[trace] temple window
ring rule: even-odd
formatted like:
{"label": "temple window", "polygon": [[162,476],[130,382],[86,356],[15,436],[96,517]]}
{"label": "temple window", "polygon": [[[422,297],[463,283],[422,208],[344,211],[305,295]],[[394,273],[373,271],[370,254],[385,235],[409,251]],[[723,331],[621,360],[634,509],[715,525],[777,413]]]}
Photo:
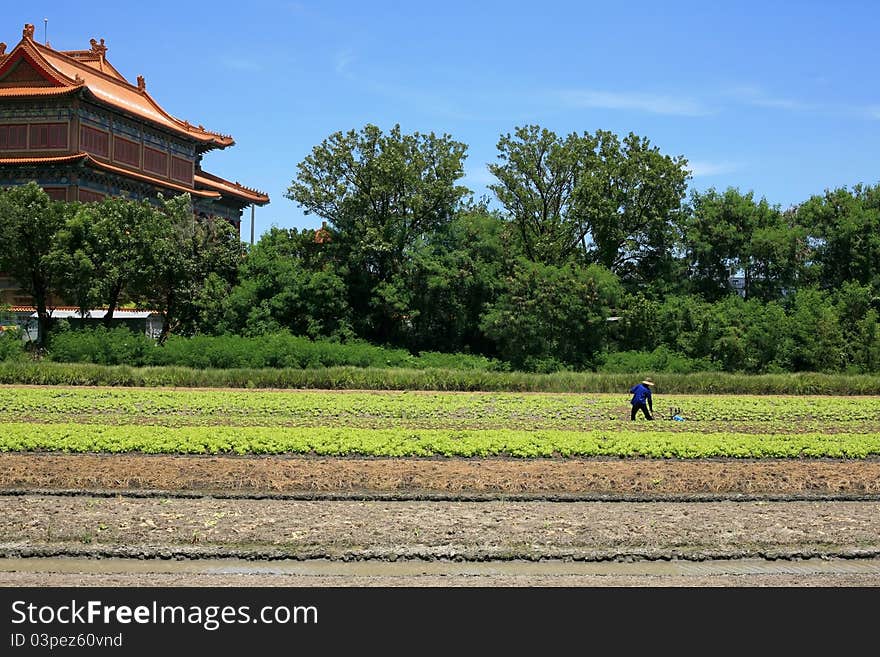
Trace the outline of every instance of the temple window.
{"label": "temple window", "polygon": [[68,123],[47,123],[45,124],[32,124],[30,127],[30,149],[34,150],[43,149],[66,149],[68,144]]}
{"label": "temple window", "polygon": [[139,143],[116,136],[114,138],[114,159],[119,162],[127,164],[136,167],[140,166],[140,145]]}
{"label": "temple window", "polygon": [[145,146],[144,149],[144,156],[143,169],[147,171],[165,176],[167,175],[167,154],[161,151]]}
{"label": "temple window", "polygon": [[193,176],[193,165],[191,161],[176,157],[172,157],[171,162],[171,177],[175,180],[189,184],[192,184]]}
{"label": "temple window", "polygon": [[105,195],[101,193],[89,190],[83,189],[79,189],[79,201],[83,203],[98,202],[104,199]]}
{"label": "temple window", "polygon": [[109,157],[109,132],[82,125],[81,127],[80,144],[82,150],[105,158]]}
{"label": "temple window", "polygon": [[27,149],[27,125],[22,124],[18,125],[0,125],[0,150],[23,150]]}

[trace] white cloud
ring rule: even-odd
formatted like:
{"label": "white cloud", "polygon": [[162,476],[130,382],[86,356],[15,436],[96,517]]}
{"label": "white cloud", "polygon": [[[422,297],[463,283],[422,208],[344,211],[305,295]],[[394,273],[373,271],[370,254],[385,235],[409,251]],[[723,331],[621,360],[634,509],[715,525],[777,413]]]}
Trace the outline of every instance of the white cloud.
{"label": "white cloud", "polygon": [[797,111],[816,109],[814,105],[802,101],[797,99],[775,96],[770,95],[757,86],[738,86],[728,90],[727,95],[740,102],[746,104],[759,107]]}
{"label": "white cloud", "polygon": [[562,97],[565,102],[573,107],[631,110],[657,114],[685,116],[702,116],[712,113],[704,104],[691,98],[681,96],[659,95],[634,92],[615,92],[595,90],[574,90],[563,92]]}
{"label": "white cloud", "polygon": [[799,112],[811,112],[831,116],[880,120],[880,105],[868,105],[841,103],[822,103],[808,102],[793,98],[775,96],[768,94],[759,87],[746,85],[727,89],[724,95],[740,103],[758,107]]}
{"label": "white cloud", "polygon": [[336,53],[335,58],[335,70],[338,75],[348,75],[349,73],[348,68],[355,59],[353,52],[349,49],[347,49]]}
{"label": "white cloud", "polygon": [[696,160],[688,163],[688,168],[694,177],[703,177],[719,175],[733,172],[741,168],[739,164],[727,161],[714,162],[703,160]]}

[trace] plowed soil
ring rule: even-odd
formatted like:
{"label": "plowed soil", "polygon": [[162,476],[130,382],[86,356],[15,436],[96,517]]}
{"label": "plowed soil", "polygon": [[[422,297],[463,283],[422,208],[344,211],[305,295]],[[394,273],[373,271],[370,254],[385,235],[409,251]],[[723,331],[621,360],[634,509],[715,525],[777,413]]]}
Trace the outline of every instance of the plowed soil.
{"label": "plowed soil", "polygon": [[[0,558],[39,557],[133,558],[157,563],[153,572],[108,573],[28,572],[11,566],[0,573],[0,585],[241,585],[517,585],[675,585],[880,586],[880,460],[769,460],[417,459],[29,454],[4,454],[0,456]],[[169,573],[160,568],[163,561],[232,558],[259,562],[326,560],[330,563],[429,563],[433,564],[556,563],[548,573],[507,568],[503,573],[468,574],[451,567],[449,572],[364,573]],[[564,564],[639,562],[713,562],[754,558],[785,563],[845,560],[869,564],[864,573],[796,571],[760,575],[702,574],[641,577],[576,573]]]}
{"label": "plowed soil", "polygon": [[774,498],[856,498],[880,496],[880,459],[842,461],[829,459],[780,460],[524,459],[501,458],[463,459],[288,457],[250,457],[56,454],[0,454],[0,490],[15,490],[163,492],[178,494],[250,495],[300,498],[355,497],[407,499],[433,498],[454,499],[489,498],[581,499],[730,498],[757,497]]}

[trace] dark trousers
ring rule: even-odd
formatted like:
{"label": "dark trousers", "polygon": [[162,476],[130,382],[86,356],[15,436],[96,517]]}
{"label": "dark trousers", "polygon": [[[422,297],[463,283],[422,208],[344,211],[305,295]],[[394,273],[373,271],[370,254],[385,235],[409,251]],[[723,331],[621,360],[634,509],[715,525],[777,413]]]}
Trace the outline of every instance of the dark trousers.
{"label": "dark trousers", "polygon": [[654,420],[648,409],[645,403],[639,404],[633,404],[631,414],[631,420],[635,422],[637,411],[641,409],[644,415],[647,420]]}

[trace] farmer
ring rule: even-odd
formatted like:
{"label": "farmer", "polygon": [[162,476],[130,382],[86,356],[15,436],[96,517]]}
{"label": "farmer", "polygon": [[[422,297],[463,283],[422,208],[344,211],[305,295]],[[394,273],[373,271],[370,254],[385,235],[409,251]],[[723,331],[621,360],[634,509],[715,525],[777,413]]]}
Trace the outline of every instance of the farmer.
{"label": "farmer", "polygon": [[631,402],[632,407],[631,414],[631,420],[635,421],[638,409],[642,411],[647,420],[653,420],[651,413],[653,412],[651,387],[655,385],[651,379],[647,379],[629,389],[633,395]]}

